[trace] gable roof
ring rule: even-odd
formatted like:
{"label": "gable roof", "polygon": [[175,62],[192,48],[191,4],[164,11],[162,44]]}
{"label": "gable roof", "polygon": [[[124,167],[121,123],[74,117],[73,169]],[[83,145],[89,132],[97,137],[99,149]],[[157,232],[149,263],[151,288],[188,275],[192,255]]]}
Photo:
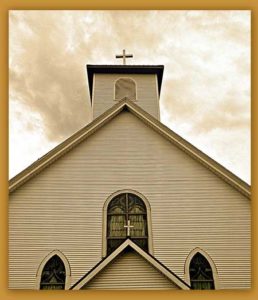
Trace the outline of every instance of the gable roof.
{"label": "gable roof", "polygon": [[93,79],[93,75],[98,73],[103,74],[155,74],[157,75],[158,85],[158,90],[159,94],[160,94],[163,75],[164,67],[163,65],[87,65],[88,84],[89,88],[90,96],[91,101],[92,101]]}
{"label": "gable roof", "polygon": [[70,289],[77,290],[81,289],[85,285],[90,281],[98,274],[108,265],[120,254],[126,249],[129,248],[133,249],[137,253],[144,259],[173,283],[181,289],[185,290],[189,290],[191,287],[186,283],[179,277],[160,262],[153,256],[143,250],[137,245],[128,237],[119,247],[108,256],[104,258],[98,263],[87,273],[73,285]]}
{"label": "gable roof", "polygon": [[250,198],[251,194],[250,186],[238,177],[188,142],[138,106],[127,98],[119,102],[95,119],[89,124],[85,126],[59,145],[14,177],[9,182],[9,192],[11,193],[28,180],[36,175],[60,157],[69,151],[111,120],[120,113],[125,110],[126,110],[132,113],[146,124],[164,137],[187,154],[197,161],[248,198]]}

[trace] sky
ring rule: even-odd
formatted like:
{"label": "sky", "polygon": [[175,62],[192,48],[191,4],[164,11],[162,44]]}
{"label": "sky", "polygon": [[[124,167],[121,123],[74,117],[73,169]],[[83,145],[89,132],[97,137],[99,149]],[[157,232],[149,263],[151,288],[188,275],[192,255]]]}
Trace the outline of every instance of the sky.
{"label": "sky", "polygon": [[121,60],[115,58],[115,54],[121,54],[123,49],[135,57],[127,60],[127,64],[143,65],[165,65],[160,101],[161,122],[177,133],[246,182],[250,184],[250,110],[251,106],[250,93],[250,11],[90,11],[13,11],[9,11],[9,177],[11,178],[91,121],[91,111],[87,81],[86,64],[122,64]]}

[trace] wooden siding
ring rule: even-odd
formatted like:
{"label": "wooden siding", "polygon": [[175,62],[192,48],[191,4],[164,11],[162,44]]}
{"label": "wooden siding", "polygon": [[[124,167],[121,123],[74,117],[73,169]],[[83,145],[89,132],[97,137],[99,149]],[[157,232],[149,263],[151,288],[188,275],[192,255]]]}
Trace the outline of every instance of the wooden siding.
{"label": "wooden siding", "polygon": [[157,76],[154,74],[95,74],[94,77],[93,110],[93,117],[94,119],[103,113],[108,109],[118,102],[114,100],[115,94],[115,84],[116,80],[122,77],[128,77],[133,79],[136,83],[136,99],[135,103],[159,120],[159,99],[157,87]]}
{"label": "wooden siding", "polygon": [[251,283],[250,244],[250,201],[207,169],[180,150],[128,112],[123,112],[109,123],[11,194],[9,206],[9,288],[17,288],[34,289],[36,285],[36,274],[41,261],[53,250],[58,249],[67,257],[71,268],[71,286],[102,259],[102,230],[103,226],[102,215],[105,200],[114,192],[125,189],[132,189],[144,195],[150,203],[151,209],[154,256],[184,280],[184,266],[187,256],[194,248],[199,247],[209,254],[216,266],[219,278],[219,288],[226,289],[249,288]]}
{"label": "wooden siding", "polygon": [[81,289],[133,289],[149,290],[174,289],[179,289],[178,287],[152,266],[147,262],[138,254],[134,252],[126,252],[128,253],[123,253],[118,257],[86,285]]}

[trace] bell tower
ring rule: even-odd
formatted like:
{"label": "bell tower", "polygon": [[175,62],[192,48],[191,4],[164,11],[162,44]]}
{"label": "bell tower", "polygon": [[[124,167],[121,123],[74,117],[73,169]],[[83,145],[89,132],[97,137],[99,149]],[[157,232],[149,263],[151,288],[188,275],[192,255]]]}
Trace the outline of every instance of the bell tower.
{"label": "bell tower", "polygon": [[121,100],[126,98],[134,102],[147,112],[159,120],[160,120],[160,115],[159,102],[164,66],[162,65],[126,65],[126,58],[134,57],[130,54],[126,54],[124,49],[122,55],[116,55],[116,58],[123,58],[123,65],[87,65],[88,82],[93,115],[93,119],[94,119],[103,113],[108,109]]}

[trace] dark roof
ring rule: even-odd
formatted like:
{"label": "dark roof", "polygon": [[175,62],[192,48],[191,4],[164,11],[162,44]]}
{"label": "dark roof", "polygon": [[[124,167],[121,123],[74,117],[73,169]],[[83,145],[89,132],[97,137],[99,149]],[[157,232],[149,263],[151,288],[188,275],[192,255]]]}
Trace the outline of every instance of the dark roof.
{"label": "dark roof", "polygon": [[87,65],[88,82],[89,86],[90,96],[92,102],[92,94],[93,78],[93,74],[95,73],[108,74],[157,74],[158,82],[158,91],[160,95],[160,93],[162,81],[164,66],[162,65]]}

